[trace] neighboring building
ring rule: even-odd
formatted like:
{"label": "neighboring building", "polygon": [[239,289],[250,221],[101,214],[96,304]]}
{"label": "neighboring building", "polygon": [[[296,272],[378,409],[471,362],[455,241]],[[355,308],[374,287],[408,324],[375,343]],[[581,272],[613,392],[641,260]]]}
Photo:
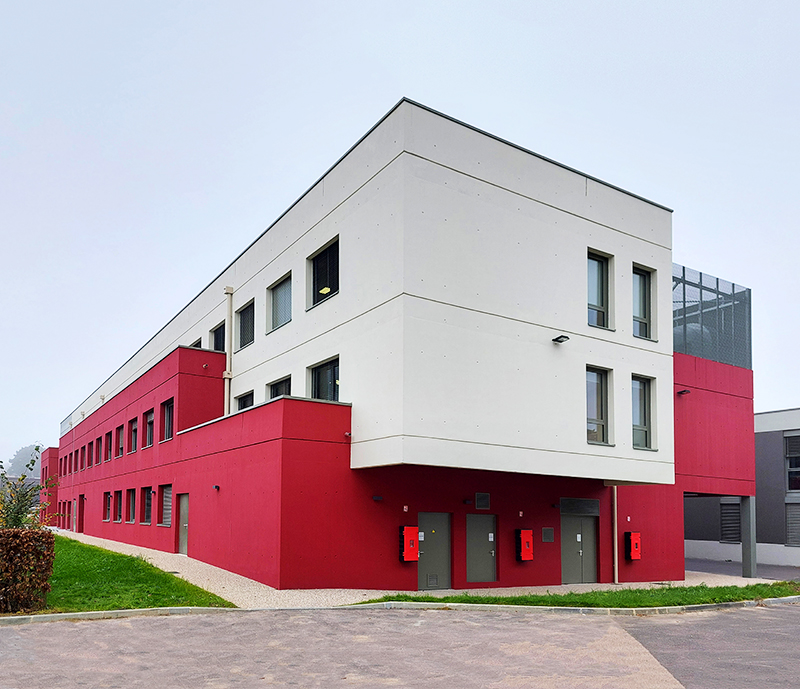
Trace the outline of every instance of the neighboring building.
{"label": "neighboring building", "polygon": [[[800,467],[800,409],[790,409],[755,414],[756,497],[758,562],[764,564],[800,566]],[[687,557],[702,553],[713,559],[739,560],[738,544],[740,540],[739,512],[740,508],[738,498],[724,498],[707,498],[701,501],[690,516],[687,510]]]}
{"label": "neighboring building", "polygon": [[[729,447],[716,425],[698,426],[694,413],[740,425],[752,417],[751,371],[687,354],[673,355],[671,211],[404,99],[208,286],[63,421],[59,450],[61,526],[108,538],[189,555],[279,588],[334,587],[417,589],[683,578],[683,491],[753,496],[752,442]],[[685,305],[686,342],[694,337],[690,297]],[[697,393],[675,398],[674,385]]]}

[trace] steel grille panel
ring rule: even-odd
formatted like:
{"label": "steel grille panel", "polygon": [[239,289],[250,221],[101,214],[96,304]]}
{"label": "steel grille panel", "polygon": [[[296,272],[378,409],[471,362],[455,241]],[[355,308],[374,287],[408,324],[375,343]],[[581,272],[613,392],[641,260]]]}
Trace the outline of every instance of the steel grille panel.
{"label": "steel grille panel", "polygon": [[789,545],[800,545],[800,504],[794,503],[785,504],[786,510],[786,543]]}
{"label": "steel grille panel", "polygon": [[740,504],[736,503],[720,503],[721,527],[721,536],[720,540],[724,542],[741,542],[740,517]]}

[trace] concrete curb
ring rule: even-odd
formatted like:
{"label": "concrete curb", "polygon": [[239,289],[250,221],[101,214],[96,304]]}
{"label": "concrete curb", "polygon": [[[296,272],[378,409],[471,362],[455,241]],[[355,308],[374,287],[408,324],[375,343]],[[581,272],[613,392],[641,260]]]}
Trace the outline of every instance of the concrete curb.
{"label": "concrete curb", "polygon": [[791,604],[800,603],[800,595],[787,597],[708,604],[638,608],[587,608],[548,606],[502,605],[465,603],[393,601],[377,603],[359,603],[330,607],[274,608],[251,608],[173,607],[26,615],[0,616],[0,626],[8,626],[61,621],[84,621],[149,616],[166,616],[203,614],[269,612],[285,611],[296,612],[311,612],[323,610],[349,611],[390,609],[501,611],[537,614],[550,613],[572,615],[645,616],[721,610],[727,609]]}
{"label": "concrete curb", "polygon": [[783,598],[777,598],[694,605],[634,608],[586,608],[551,606],[499,605],[465,603],[392,601],[377,603],[355,604],[349,607],[355,609],[405,609],[474,610],[487,611],[496,610],[535,613],[546,613],[592,615],[648,616],[720,610],[727,609],[800,603],[800,596],[795,595]]}
{"label": "concrete curb", "polygon": [[238,608],[184,607],[165,607],[161,608],[154,608],[80,612],[5,616],[0,617],[0,626],[21,625],[35,623],[63,621],[74,621],[110,619],[144,616],[158,616],[220,613],[225,612],[243,612]]}

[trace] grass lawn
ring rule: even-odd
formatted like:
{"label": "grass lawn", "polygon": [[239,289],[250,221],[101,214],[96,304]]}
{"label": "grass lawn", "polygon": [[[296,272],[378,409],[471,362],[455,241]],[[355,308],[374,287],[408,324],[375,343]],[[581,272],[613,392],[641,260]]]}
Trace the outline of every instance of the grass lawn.
{"label": "grass lawn", "polygon": [[704,585],[688,587],[670,586],[647,589],[622,589],[581,593],[512,596],[486,596],[462,594],[442,597],[427,595],[412,595],[402,594],[390,595],[368,602],[409,601],[446,603],[498,604],[509,605],[575,607],[636,608],[706,604],[781,597],[800,595],[800,582],[777,582],[770,584],[755,584],[742,587],[733,586],[711,587]]}
{"label": "grass lawn", "polygon": [[140,558],[116,553],[56,535],[54,569],[51,579],[51,591],[47,596],[47,608],[41,612],[68,612],[182,606],[223,607],[236,607],[223,599],[177,577],[162,571]]}

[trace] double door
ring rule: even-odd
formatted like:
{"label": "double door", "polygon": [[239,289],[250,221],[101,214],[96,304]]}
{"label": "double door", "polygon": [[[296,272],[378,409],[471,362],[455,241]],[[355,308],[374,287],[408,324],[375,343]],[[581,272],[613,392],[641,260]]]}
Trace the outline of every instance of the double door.
{"label": "double door", "polygon": [[[451,514],[423,512],[418,514],[419,542],[418,585],[419,590],[446,589],[451,587]],[[487,514],[468,514],[466,518],[466,582],[496,582],[496,556],[497,552],[496,529],[496,516]]]}

